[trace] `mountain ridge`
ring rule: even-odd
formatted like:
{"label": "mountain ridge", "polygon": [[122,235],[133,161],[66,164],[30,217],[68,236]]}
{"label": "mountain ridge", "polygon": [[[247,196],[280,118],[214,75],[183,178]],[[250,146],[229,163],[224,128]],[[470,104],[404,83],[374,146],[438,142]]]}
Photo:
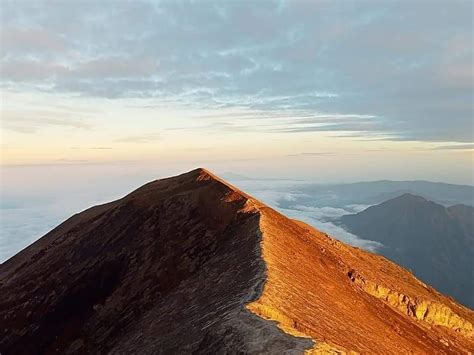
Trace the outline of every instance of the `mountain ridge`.
{"label": "mountain ridge", "polygon": [[183,352],[190,353],[239,352],[250,353],[326,353],[330,351],[386,353],[396,349],[400,351],[454,353],[473,348],[472,332],[473,311],[457,304],[416,279],[407,271],[382,257],[346,245],[303,223],[289,219],[204,169],[197,169],[176,177],[152,181],[119,200],[92,208],[75,215],[30,246],[0,266],[0,292],[6,296],[0,302],[0,315],[5,321],[0,349],[4,353],[26,353],[33,349],[42,353],[125,352],[157,353]]}

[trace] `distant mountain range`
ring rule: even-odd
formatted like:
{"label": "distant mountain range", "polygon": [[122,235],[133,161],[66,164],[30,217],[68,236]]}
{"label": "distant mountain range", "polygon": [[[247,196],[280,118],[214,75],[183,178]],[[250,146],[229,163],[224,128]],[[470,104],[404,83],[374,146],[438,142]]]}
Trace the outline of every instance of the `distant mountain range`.
{"label": "distant mountain range", "polygon": [[412,270],[420,279],[447,294],[452,296],[460,302],[472,308],[474,307],[474,284],[473,271],[474,243],[474,207],[459,204],[449,207],[445,207],[422,197],[410,194],[403,195],[370,207],[359,213],[341,217],[339,222],[350,232],[362,238],[379,242],[384,245],[378,252],[403,266]]}
{"label": "distant mountain range", "polygon": [[425,181],[388,181],[382,181],[362,182],[343,184],[317,184],[311,183],[294,185],[293,191],[299,191],[302,195],[298,203],[304,205],[320,206],[341,207],[357,204],[360,205],[374,205],[406,193],[417,195],[445,206],[449,206],[459,204],[474,206],[474,186],[466,185],[458,185]]}

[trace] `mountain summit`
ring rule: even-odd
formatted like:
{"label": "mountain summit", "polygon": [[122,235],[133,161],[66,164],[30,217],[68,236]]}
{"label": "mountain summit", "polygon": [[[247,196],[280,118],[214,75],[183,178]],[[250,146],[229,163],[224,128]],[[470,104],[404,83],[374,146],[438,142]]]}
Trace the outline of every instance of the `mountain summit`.
{"label": "mountain summit", "polygon": [[348,353],[352,351],[370,353],[460,353],[474,349],[473,332],[474,313],[419,281],[411,273],[382,257],[348,246],[301,222],[291,220],[228,184],[204,169],[197,169],[183,175],[151,182],[119,200],[91,208],[72,217],[0,266],[0,350],[2,354],[62,353],[70,354],[101,353],[173,354],[254,353]]}

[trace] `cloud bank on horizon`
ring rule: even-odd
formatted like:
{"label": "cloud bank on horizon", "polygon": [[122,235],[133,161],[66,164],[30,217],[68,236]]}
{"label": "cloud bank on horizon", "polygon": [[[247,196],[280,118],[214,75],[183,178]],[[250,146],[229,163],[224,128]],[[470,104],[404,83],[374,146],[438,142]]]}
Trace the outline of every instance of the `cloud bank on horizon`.
{"label": "cloud bank on horizon", "polygon": [[[300,132],[339,132],[341,136],[362,137],[368,139],[462,143],[464,148],[473,140],[473,49],[472,19],[473,3],[469,1],[359,2],[295,1],[277,0],[256,2],[180,1],[19,1],[3,1],[1,15],[1,87],[6,92],[38,92],[59,95],[119,100],[139,98],[141,106],[150,108],[166,105],[204,110],[192,118],[195,122],[176,129],[254,130],[292,134]],[[3,128],[19,132],[35,132],[39,127],[64,126],[84,130],[94,125],[73,115],[56,117],[50,112],[32,115],[18,109],[4,112]],[[440,149],[453,147],[441,144]]]}

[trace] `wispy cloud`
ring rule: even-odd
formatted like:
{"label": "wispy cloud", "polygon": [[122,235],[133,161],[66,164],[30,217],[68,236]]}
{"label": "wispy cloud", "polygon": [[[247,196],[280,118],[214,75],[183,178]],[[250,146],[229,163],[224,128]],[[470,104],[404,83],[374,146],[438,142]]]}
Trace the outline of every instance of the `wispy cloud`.
{"label": "wispy cloud", "polygon": [[[61,127],[81,129],[88,130],[92,129],[93,125],[80,119],[74,118],[70,118],[67,114],[45,113],[30,111],[32,112],[2,112],[2,119],[1,121],[2,127],[21,133],[34,133],[43,128],[58,126]],[[50,117],[55,115],[59,117]]]}
{"label": "wispy cloud", "polygon": [[115,139],[115,142],[124,143],[153,143],[161,139],[160,135],[158,134],[146,134],[142,135],[138,135],[123,137]]}
{"label": "wispy cloud", "polygon": [[39,52],[45,53],[46,52],[52,52],[56,53],[64,50],[67,48],[67,44],[65,40],[57,34],[44,28],[27,28],[7,26],[0,31],[0,36],[2,43],[2,45],[9,49],[9,53],[22,54],[36,54]]}
{"label": "wispy cloud", "polygon": [[56,161],[57,163],[72,164],[82,164],[90,162],[92,162],[91,160],[83,159],[73,159],[63,158],[61,159],[57,159]]}
{"label": "wispy cloud", "polygon": [[69,147],[69,149],[74,150],[111,150],[114,148],[110,147],[80,147],[72,146],[74,147]]}
{"label": "wispy cloud", "polygon": [[[194,1],[137,2],[118,2],[112,10],[109,3],[5,1],[2,5],[2,86],[11,90],[24,89],[111,99],[149,98],[158,106],[168,105],[217,110],[242,107],[261,117],[271,120],[281,112],[319,114],[318,124],[304,124],[288,117],[287,126],[267,130],[281,133],[342,131],[357,132],[385,139],[467,143],[472,141],[473,93],[472,2],[452,0],[448,6],[441,1],[427,5],[425,1],[403,2],[361,2],[355,7],[342,2],[276,0],[260,2],[209,2],[206,7]],[[373,119],[341,122],[337,115],[369,116]],[[213,117],[216,122],[230,118]],[[28,128],[14,126],[21,132]],[[74,22],[67,14],[74,13]]]}
{"label": "wispy cloud", "polygon": [[472,144],[458,144],[439,146],[438,146],[432,149],[436,150],[474,150],[474,143],[470,143]]}
{"label": "wispy cloud", "polygon": [[285,156],[289,157],[314,156],[330,156],[336,154],[333,152],[301,152],[303,153],[290,154]]}

